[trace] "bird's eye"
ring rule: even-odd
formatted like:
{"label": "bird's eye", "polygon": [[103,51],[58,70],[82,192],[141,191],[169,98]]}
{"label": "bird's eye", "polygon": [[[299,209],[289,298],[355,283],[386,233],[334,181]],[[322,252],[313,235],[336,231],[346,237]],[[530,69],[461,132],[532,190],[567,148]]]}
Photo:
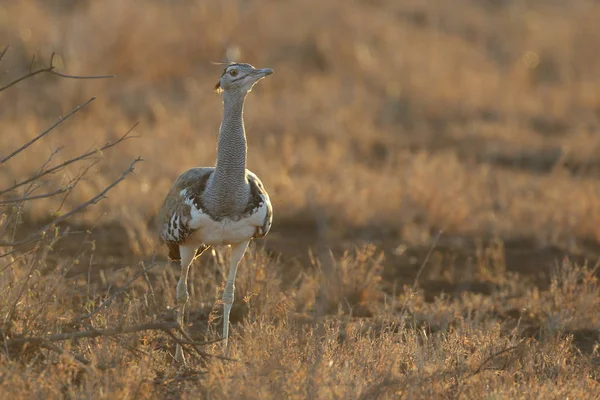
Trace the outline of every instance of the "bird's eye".
{"label": "bird's eye", "polygon": [[229,74],[234,77],[238,74],[237,70],[231,70],[230,69]]}

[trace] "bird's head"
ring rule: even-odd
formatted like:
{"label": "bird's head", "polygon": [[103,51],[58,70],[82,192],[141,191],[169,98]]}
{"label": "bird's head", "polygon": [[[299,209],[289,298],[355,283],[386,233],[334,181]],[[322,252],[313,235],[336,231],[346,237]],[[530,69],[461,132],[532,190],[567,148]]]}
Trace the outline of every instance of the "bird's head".
{"label": "bird's head", "polygon": [[255,83],[261,79],[273,73],[273,70],[268,68],[260,69],[255,69],[252,65],[244,63],[232,63],[225,68],[215,87],[215,91],[219,93],[224,92],[236,92],[242,94],[244,94],[250,91]]}

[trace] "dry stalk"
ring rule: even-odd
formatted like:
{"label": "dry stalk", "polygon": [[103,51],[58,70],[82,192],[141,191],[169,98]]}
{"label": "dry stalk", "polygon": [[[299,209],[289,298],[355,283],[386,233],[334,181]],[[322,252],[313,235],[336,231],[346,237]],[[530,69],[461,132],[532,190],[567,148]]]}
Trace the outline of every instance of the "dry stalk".
{"label": "dry stalk", "polygon": [[[36,75],[43,73],[49,73],[63,78],[76,79],[101,79],[112,78],[116,75],[84,76],[73,75],[57,72],[53,63],[55,57],[55,53],[52,53],[50,58],[48,67],[42,67],[36,70],[31,70],[26,74],[20,77],[15,79],[4,86],[0,87],[0,92],[1,92],[13,86],[22,81],[30,78]],[[7,45],[0,54],[0,61],[8,49]],[[35,57],[34,57],[31,64],[32,66],[35,60]]]}
{"label": "dry stalk", "polygon": [[[104,329],[90,329],[83,331],[53,334],[54,335],[40,336],[20,337],[7,340],[4,336],[1,342],[8,355],[9,350],[40,348],[45,348],[56,352],[62,354],[63,350],[52,344],[58,342],[85,338],[108,337],[124,334],[146,331],[161,331],[167,334],[180,345],[190,347],[200,356],[204,358],[215,358],[230,361],[239,361],[234,359],[204,352],[197,346],[207,344],[195,342],[185,332],[176,321],[164,321],[160,322],[150,322],[138,325],[122,326]],[[77,360],[87,365],[90,361],[79,355],[70,354]],[[173,329],[184,336],[187,340],[180,340],[172,333]]]}
{"label": "dry stalk", "polygon": [[137,159],[133,160],[128,169],[123,172],[121,176],[92,198],[76,207],[72,210],[56,218],[52,221],[28,236],[27,238],[16,241],[0,241],[0,247],[11,247],[34,243],[45,238],[48,230],[91,205],[96,204],[100,201],[105,198],[106,193],[116,186],[130,174],[134,172],[134,167],[137,162],[144,161],[139,156]]}

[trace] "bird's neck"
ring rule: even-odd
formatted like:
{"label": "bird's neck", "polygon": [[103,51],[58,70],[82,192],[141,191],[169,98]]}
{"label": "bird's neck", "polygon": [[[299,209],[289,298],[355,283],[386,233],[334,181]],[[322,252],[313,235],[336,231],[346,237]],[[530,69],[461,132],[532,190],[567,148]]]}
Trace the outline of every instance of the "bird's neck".
{"label": "bird's neck", "polygon": [[207,188],[207,206],[216,213],[227,214],[241,212],[247,204],[249,193],[248,183],[246,175],[246,160],[247,146],[243,118],[243,111],[246,94],[229,93],[225,92],[223,96],[224,111],[218,141],[216,167]]}

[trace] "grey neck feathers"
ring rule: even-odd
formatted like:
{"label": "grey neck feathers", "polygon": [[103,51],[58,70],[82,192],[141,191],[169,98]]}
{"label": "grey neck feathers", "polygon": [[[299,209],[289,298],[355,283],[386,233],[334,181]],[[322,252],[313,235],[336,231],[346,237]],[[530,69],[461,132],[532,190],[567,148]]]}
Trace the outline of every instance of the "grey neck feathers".
{"label": "grey neck feathers", "polygon": [[227,215],[242,212],[248,203],[250,193],[246,173],[246,155],[247,149],[245,132],[243,120],[243,110],[246,94],[224,92],[223,96],[224,112],[218,140],[217,159],[215,170],[208,183],[205,193],[205,200],[208,210],[212,213],[220,215]]}

